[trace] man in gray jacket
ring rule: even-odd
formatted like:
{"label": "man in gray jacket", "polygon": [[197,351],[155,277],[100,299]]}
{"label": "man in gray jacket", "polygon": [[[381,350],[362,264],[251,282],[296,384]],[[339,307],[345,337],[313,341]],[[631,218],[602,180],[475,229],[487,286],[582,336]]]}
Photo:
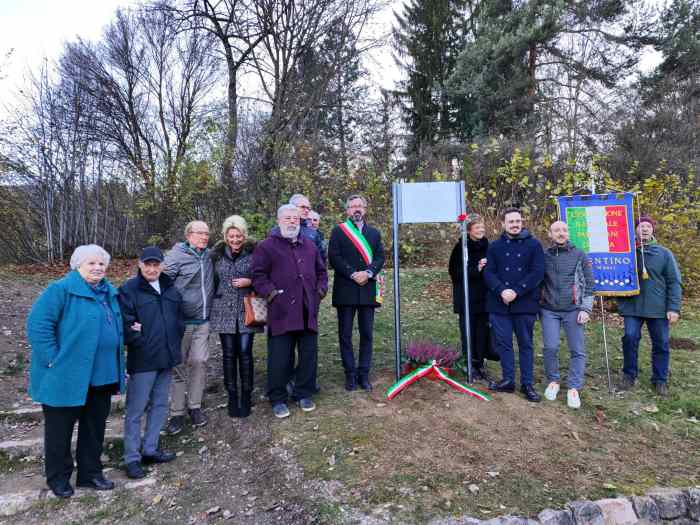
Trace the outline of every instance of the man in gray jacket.
{"label": "man in gray jacket", "polygon": [[544,350],[545,372],[549,383],[544,393],[546,399],[554,401],[560,389],[559,358],[560,330],[563,325],[570,353],[570,361],[567,382],[568,389],[567,404],[570,408],[580,408],[579,390],[583,387],[586,362],[586,355],[584,343],[584,325],[588,322],[593,303],[593,279],[590,262],[586,254],[569,242],[569,234],[567,224],[561,221],[556,221],[550,226],[549,235],[553,245],[545,252],[545,273],[541,301],[541,320]]}
{"label": "man in gray jacket", "polygon": [[208,420],[201,410],[201,405],[206,382],[206,366],[209,355],[208,337],[209,333],[209,316],[214,290],[214,280],[213,265],[207,249],[209,237],[209,230],[207,224],[201,221],[192,221],[185,226],[185,242],[175,244],[165,257],[164,264],[164,273],[173,279],[176,288],[182,296],[185,321],[185,333],[181,343],[182,363],[174,369],[171,405],[171,418],[165,432],[173,436],[183,429],[185,409],[189,409],[189,414],[193,426],[198,427],[206,425]]}

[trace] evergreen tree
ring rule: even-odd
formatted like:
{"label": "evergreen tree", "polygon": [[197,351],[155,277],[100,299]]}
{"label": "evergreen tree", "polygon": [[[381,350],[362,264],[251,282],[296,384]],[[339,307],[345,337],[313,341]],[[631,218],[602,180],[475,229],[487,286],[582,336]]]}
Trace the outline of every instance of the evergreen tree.
{"label": "evergreen tree", "polygon": [[463,46],[466,26],[465,10],[467,2],[463,0],[411,0],[405,7],[402,14],[396,14],[397,26],[394,30],[394,44],[398,63],[406,71],[407,79],[402,82],[396,94],[402,103],[404,118],[411,135],[407,149],[409,154],[420,154],[423,145],[431,145],[450,136],[455,120],[454,110],[448,95],[446,83],[454,68],[457,55]]}

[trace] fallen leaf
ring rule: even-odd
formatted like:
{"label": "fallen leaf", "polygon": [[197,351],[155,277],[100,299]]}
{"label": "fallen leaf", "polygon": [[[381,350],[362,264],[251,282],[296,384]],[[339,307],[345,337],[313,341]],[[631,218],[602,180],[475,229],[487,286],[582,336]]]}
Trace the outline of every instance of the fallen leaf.
{"label": "fallen leaf", "polygon": [[163,497],[163,495],[161,494],[157,494],[157,495],[153,497],[152,502],[157,505],[158,504],[162,501]]}
{"label": "fallen leaf", "polygon": [[205,511],[207,515],[212,515],[217,513],[221,510],[220,506],[215,506]]}
{"label": "fallen leaf", "polygon": [[643,410],[649,413],[655,413],[659,412],[659,410],[657,406],[653,404],[651,405],[649,405],[642,407],[642,411]]}

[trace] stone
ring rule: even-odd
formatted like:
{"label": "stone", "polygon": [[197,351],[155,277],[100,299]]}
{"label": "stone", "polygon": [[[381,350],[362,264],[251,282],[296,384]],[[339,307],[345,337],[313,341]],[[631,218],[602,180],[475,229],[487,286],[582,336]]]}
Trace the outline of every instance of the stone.
{"label": "stone", "polygon": [[482,525],[484,522],[476,518],[467,515],[459,517],[441,518],[436,518],[427,523],[429,525]]}
{"label": "stone", "polygon": [[126,482],[123,488],[128,489],[133,489],[147,487],[152,486],[156,484],[156,479],[152,477],[148,477],[138,480]]}
{"label": "stone", "polygon": [[574,522],[578,525],[604,525],[604,522],[602,510],[593,502],[586,500],[580,500],[578,501],[570,502],[567,506],[572,511]]}
{"label": "stone", "polygon": [[562,510],[546,509],[539,513],[538,518],[539,522],[543,525],[574,525],[573,515],[570,510]]}
{"label": "stone", "polygon": [[648,496],[633,496],[630,498],[639,520],[647,524],[656,524],[661,522],[659,510],[654,500]]}
{"label": "stone", "polygon": [[636,524],[638,520],[631,502],[627,499],[623,498],[610,498],[596,501],[595,503],[602,510],[605,525],[631,525]]}
{"label": "stone", "polygon": [[1,495],[0,496],[0,516],[11,516],[24,511],[31,507],[34,502],[38,501],[41,494],[41,490],[34,490],[30,491],[26,491]]}
{"label": "stone", "polygon": [[691,519],[695,521],[700,522],[700,488],[689,488],[686,492],[687,503],[688,509],[688,515]]}
{"label": "stone", "polygon": [[483,522],[482,521],[482,525],[538,525],[538,522],[524,517],[510,515],[507,515],[499,517]]}
{"label": "stone", "polygon": [[667,520],[671,520],[685,516],[687,507],[685,494],[681,490],[673,489],[665,489],[661,488],[652,490],[647,493],[655,502],[658,508],[661,519]]}

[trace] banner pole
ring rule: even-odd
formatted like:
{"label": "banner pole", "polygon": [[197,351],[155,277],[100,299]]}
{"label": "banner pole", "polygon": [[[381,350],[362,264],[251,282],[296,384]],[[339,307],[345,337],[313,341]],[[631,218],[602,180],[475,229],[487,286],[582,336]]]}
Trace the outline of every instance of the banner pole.
{"label": "banner pole", "polygon": [[[467,379],[468,383],[473,383],[472,357],[470,317],[469,298],[468,270],[469,260],[467,237],[467,218],[460,225],[462,252],[463,256],[462,261],[462,280],[464,295],[464,313],[462,321],[463,323],[462,330],[465,335],[466,351],[466,361]],[[460,198],[461,214],[466,214],[465,199],[465,186],[464,181],[460,181]]]}
{"label": "banner pole", "polygon": [[606,368],[607,372],[608,386],[610,396],[614,395],[613,394],[613,390],[611,374],[609,360],[607,339],[605,319],[604,300],[603,296],[600,296],[600,301],[602,321],[602,331],[603,337],[604,355]]}

